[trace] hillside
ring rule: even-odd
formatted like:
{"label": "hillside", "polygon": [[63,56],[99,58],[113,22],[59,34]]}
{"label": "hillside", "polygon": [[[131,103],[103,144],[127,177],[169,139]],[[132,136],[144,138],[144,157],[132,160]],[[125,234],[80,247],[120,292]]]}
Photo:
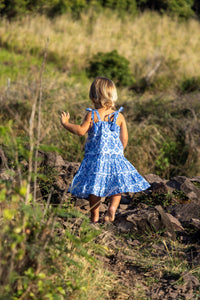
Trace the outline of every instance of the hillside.
{"label": "hillside", "polygon": [[[0,255],[2,259],[0,265],[0,300],[77,299],[135,299],[169,299],[199,299],[199,233],[200,119],[200,90],[199,21],[193,18],[186,21],[153,12],[122,16],[110,10],[100,11],[81,12],[78,19],[67,14],[51,19],[43,15],[28,15],[9,21],[1,17],[0,24],[0,87],[1,93],[0,108]],[[151,184],[151,189],[145,193],[134,195],[124,195],[114,224],[99,224],[95,227],[90,225],[88,201],[75,198],[66,193],[68,185],[83,158],[85,137],[74,136],[63,129],[60,123],[60,112],[64,110],[70,112],[72,122],[80,124],[87,108],[92,106],[87,93],[93,78],[89,77],[87,71],[90,63],[98,53],[111,55],[115,52],[120,66],[125,62],[129,67],[131,83],[118,87],[118,97],[117,108],[123,106],[129,134],[129,140],[125,155],[141,174],[146,176]],[[107,199],[102,199],[101,218],[107,208]],[[116,65],[112,62],[111,69]]]}
{"label": "hillside", "polygon": [[[114,12],[111,16],[108,10],[107,14],[83,14],[80,20],[75,21],[68,15],[57,18],[52,21],[43,16],[30,16],[10,23],[2,19],[0,30],[1,57],[2,65],[1,71],[2,111],[1,118],[4,125],[15,114],[14,127],[24,134],[18,123],[20,119],[27,129],[35,95],[42,89],[41,106],[42,114],[41,139],[40,143],[55,146],[62,151],[65,158],[70,161],[80,161],[83,157],[83,149],[84,139],[73,136],[61,130],[58,115],[61,110],[70,110],[71,120],[75,122],[80,122],[84,115],[85,108],[91,106],[88,97],[88,91],[92,78],[88,78],[86,74],[86,68],[94,55],[100,51],[107,52],[117,49],[118,53],[127,59],[130,63],[130,70],[135,81],[134,85],[118,88],[119,100],[117,106],[124,105],[129,131],[129,146],[126,153],[127,157],[143,173],[154,172],[165,177],[176,175],[199,175],[199,143],[198,139],[199,121],[199,97],[198,92],[200,88],[199,57],[198,21],[192,20],[185,22],[180,22],[165,15],[161,16],[154,13],[146,13],[134,18],[128,16],[122,20]],[[40,73],[46,44],[46,60],[41,79]],[[13,107],[11,112],[5,106]],[[179,159],[176,154],[181,152]],[[148,77],[148,84],[144,83]]]}

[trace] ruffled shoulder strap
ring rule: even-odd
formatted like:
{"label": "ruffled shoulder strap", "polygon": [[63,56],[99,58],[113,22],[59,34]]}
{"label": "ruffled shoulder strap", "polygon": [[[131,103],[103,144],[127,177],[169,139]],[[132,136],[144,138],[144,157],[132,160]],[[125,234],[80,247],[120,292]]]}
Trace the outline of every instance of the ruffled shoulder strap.
{"label": "ruffled shoulder strap", "polygon": [[116,111],[112,114],[114,114],[114,118],[112,122],[111,128],[110,128],[113,132],[116,128],[116,123],[119,113],[125,109],[122,107],[120,107],[119,110]]}
{"label": "ruffled shoulder strap", "polygon": [[123,111],[125,109],[122,107],[120,107],[118,111],[119,113]]}
{"label": "ruffled shoulder strap", "polygon": [[91,116],[93,123],[94,121],[94,110],[90,108],[86,108],[86,111],[91,111],[92,112],[92,116]]}
{"label": "ruffled shoulder strap", "polygon": [[93,129],[95,133],[97,131],[96,124],[94,121],[94,112],[95,110],[90,108],[86,108],[86,111],[91,111],[92,113],[91,117],[93,124]]}

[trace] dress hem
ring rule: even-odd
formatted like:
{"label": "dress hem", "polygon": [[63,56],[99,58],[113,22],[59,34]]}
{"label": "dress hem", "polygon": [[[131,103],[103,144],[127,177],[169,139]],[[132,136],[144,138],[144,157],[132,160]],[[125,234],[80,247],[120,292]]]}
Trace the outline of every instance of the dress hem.
{"label": "dress hem", "polygon": [[97,193],[92,193],[92,192],[88,194],[81,194],[73,193],[72,191],[68,190],[68,193],[72,193],[70,194],[79,198],[83,198],[87,199],[91,194],[95,195],[95,196],[103,198],[104,197],[109,197],[117,194],[128,193],[136,193],[144,191],[148,189],[152,185],[146,184],[148,185],[143,188],[138,190],[137,189],[133,191],[133,190],[113,191],[115,192],[105,194]]}

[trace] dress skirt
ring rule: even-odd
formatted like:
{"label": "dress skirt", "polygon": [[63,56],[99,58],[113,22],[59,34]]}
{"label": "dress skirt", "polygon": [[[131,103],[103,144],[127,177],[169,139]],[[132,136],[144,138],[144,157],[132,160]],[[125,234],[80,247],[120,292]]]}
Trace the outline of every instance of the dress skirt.
{"label": "dress skirt", "polygon": [[106,154],[102,155],[88,154],[84,158],[77,173],[74,178],[69,191],[71,194],[76,196],[80,198],[87,198],[91,194],[101,197],[107,197],[116,194],[129,192],[133,193],[138,192],[145,190],[150,187],[149,183],[144,179],[130,162],[121,154]]}

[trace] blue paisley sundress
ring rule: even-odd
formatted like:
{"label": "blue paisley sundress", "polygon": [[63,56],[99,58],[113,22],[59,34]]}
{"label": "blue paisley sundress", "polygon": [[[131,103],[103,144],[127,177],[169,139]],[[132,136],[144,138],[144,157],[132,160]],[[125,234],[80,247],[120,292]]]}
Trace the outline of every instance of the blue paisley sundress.
{"label": "blue paisley sundress", "polygon": [[[93,125],[88,132],[88,137],[85,146],[85,155],[79,169],[74,178],[69,190],[71,194],[81,198],[87,198],[91,194],[101,197],[110,196],[116,194],[129,192],[133,193],[145,190],[150,187],[149,183],[142,177],[131,163],[124,157],[123,148],[120,138],[120,128],[116,123],[119,112],[123,111],[123,106],[121,108],[108,116],[108,121],[102,121],[99,114],[98,110],[88,108],[86,110],[92,112],[91,116]],[[94,114],[96,113],[99,122],[94,122]],[[113,115],[111,122],[111,115]]]}

